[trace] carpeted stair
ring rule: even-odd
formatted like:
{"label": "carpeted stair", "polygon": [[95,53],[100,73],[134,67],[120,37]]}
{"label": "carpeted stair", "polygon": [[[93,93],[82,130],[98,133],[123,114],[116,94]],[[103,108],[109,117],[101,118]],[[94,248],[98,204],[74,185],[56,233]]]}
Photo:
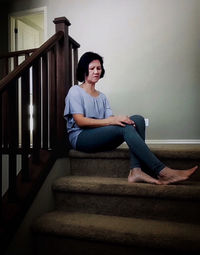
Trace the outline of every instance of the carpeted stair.
{"label": "carpeted stair", "polygon": [[[70,161],[71,175],[56,180],[52,186],[55,196],[55,211],[43,215],[34,222],[33,228],[35,247],[35,254],[56,254],[60,255],[99,254],[114,254],[118,255],[125,254],[134,254],[138,255],[149,254],[161,255],[174,254],[200,254],[200,170],[194,174],[189,181],[171,185],[157,185],[142,183],[131,184],[126,181],[129,170],[129,153],[127,147],[110,152],[87,154],[71,150],[69,155]],[[200,145],[173,145],[169,146],[151,145],[151,149],[163,162],[172,167],[183,169],[200,163]]]}

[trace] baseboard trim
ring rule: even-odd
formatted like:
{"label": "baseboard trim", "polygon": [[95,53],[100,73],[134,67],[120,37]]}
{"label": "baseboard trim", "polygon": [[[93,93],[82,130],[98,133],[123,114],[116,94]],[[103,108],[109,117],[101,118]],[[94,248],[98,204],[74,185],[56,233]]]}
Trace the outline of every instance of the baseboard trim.
{"label": "baseboard trim", "polygon": [[157,140],[150,139],[145,141],[147,142],[145,143],[150,144],[200,144],[200,139],[173,139]]}

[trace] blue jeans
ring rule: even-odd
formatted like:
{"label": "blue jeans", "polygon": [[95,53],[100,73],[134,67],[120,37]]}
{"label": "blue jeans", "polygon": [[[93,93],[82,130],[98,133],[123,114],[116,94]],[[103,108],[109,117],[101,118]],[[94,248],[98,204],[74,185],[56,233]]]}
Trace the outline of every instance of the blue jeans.
{"label": "blue jeans", "polygon": [[113,125],[103,127],[93,128],[89,128],[85,129],[79,134],[76,145],[77,150],[89,153],[94,152],[108,151],[116,148],[120,145],[125,141],[130,149],[130,168],[140,167],[149,174],[156,177],[159,173],[165,166],[149,149],[145,142],[145,122],[143,117],[139,115],[134,115],[130,117],[135,123],[136,127],[131,126],[133,125],[127,125],[124,127]]}

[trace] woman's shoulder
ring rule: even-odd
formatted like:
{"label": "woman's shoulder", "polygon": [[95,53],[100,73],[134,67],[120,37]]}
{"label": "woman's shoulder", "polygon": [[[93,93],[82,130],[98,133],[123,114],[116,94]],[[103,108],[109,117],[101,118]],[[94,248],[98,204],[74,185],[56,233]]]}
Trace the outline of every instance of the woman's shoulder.
{"label": "woman's shoulder", "polygon": [[100,91],[98,91],[99,95],[100,98],[107,99],[106,95],[102,92]]}
{"label": "woman's shoulder", "polygon": [[71,86],[71,88],[69,90],[69,92],[78,91],[79,89],[79,85],[75,85]]}
{"label": "woman's shoulder", "polygon": [[74,95],[74,94],[76,95],[81,92],[80,91],[79,85],[73,85],[69,90],[68,95]]}

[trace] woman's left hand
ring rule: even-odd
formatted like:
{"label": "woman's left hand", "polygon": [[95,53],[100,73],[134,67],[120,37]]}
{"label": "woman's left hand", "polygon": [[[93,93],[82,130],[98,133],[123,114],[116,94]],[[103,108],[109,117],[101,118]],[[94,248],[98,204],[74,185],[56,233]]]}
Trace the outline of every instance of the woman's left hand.
{"label": "woman's left hand", "polygon": [[110,122],[111,125],[116,125],[125,126],[126,124],[131,125],[135,127],[136,127],[136,126],[135,122],[131,120],[128,116],[124,116],[118,115],[120,116],[112,116],[107,119],[111,120],[111,124]]}
{"label": "woman's left hand", "polygon": [[126,115],[127,121],[126,123],[135,127],[136,127],[136,125],[134,121],[132,120],[127,116]]}

